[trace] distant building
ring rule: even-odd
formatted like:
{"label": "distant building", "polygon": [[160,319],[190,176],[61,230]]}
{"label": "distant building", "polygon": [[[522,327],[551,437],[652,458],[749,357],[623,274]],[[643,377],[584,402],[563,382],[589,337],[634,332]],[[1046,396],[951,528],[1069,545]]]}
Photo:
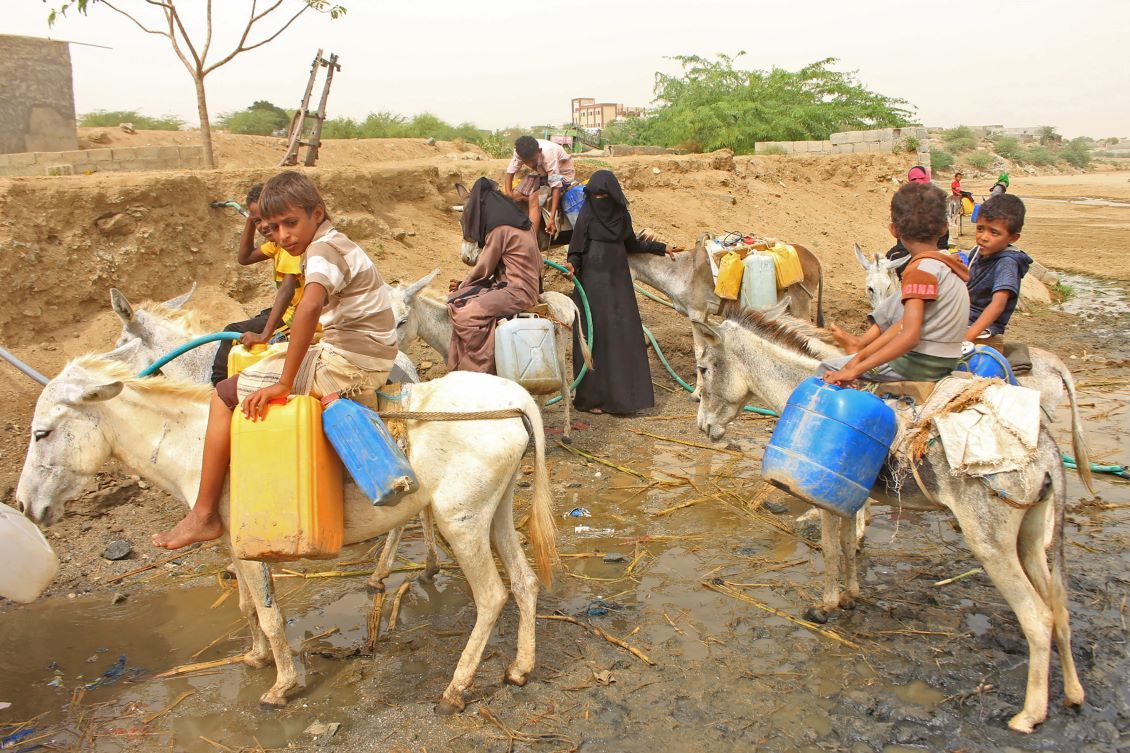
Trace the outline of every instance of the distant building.
{"label": "distant building", "polygon": [[632,117],[640,117],[643,113],[643,108],[630,108],[618,103],[598,103],[592,98],[573,98],[571,102],[572,122],[575,127],[588,130],[601,130],[616,120]]}

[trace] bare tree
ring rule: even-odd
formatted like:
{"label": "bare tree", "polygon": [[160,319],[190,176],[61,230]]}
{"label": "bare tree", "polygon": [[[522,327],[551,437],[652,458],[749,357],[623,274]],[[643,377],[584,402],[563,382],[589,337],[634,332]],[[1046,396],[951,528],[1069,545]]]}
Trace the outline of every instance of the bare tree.
{"label": "bare tree", "polygon": [[[126,18],[144,32],[166,38],[193,80],[195,86],[202,144],[207,168],[215,168],[205,87],[205,77],[239,55],[267,44],[276,38],[308,10],[324,13],[335,19],[345,14],[347,9],[329,0],[265,0],[266,7],[259,9],[259,0],[251,0],[249,13],[244,21],[238,42],[229,52],[213,62],[208,61],[213,39],[213,0],[206,0],[203,39],[192,40],[177,0],[68,0],[48,12],[48,21],[51,26],[72,7],[85,15],[91,6],[103,6]],[[182,0],[190,4],[200,0]],[[225,22],[225,28],[237,25]],[[261,38],[249,42],[253,35]],[[221,0],[227,5],[231,0]]]}

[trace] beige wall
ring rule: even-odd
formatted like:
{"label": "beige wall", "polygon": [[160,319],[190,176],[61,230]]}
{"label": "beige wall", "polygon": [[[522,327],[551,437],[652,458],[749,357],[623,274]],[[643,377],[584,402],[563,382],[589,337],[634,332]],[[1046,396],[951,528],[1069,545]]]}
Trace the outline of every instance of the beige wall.
{"label": "beige wall", "polygon": [[69,47],[67,43],[29,37],[0,35],[0,147],[0,154],[39,151],[77,150],[76,123]]}

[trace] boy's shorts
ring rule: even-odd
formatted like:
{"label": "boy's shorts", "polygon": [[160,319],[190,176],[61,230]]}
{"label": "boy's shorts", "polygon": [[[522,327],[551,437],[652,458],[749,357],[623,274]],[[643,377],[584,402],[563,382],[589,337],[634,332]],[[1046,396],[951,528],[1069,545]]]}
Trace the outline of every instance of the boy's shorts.
{"label": "boy's shorts", "polygon": [[[322,342],[311,345],[300,366],[291,390],[291,394],[321,397],[332,392],[348,395],[367,390],[375,390],[384,385],[388,377],[389,371],[372,371],[361,369],[353,364],[329,344]],[[232,411],[250,395],[259,390],[278,383],[285,363],[286,350],[268,356],[244,371],[219,383],[216,388],[218,396]]]}
{"label": "boy's shorts", "polygon": [[573,183],[563,176],[557,175],[543,176],[537,173],[529,173],[519,181],[514,190],[518,193],[527,197],[538,191],[543,187],[554,188],[560,188],[563,194]]}

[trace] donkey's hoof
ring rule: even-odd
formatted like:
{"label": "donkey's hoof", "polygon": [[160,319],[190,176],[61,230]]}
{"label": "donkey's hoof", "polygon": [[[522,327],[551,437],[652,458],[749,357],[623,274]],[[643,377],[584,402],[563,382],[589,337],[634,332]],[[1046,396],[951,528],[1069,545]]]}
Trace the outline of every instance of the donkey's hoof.
{"label": "donkey's hoof", "polygon": [[1033,732],[1036,726],[1043,722],[1046,716],[1037,718],[1028,715],[1026,712],[1022,711],[1013,717],[1008,723],[1008,727],[1014,731],[1027,734]]}
{"label": "donkey's hoof", "polygon": [[288,703],[284,693],[277,692],[273,689],[260,697],[260,706],[265,709],[277,709],[285,707]]}
{"label": "donkey's hoof", "polygon": [[243,663],[247,666],[254,669],[261,669],[269,666],[272,662],[272,658],[270,654],[263,656],[255,656],[251,654],[248,654],[243,657]]}
{"label": "donkey's hoof", "polygon": [[418,577],[421,582],[430,584],[434,582],[435,577],[438,572],[439,568],[431,569],[426,568]]}
{"label": "donkey's hoof", "polygon": [[847,611],[853,611],[856,605],[855,598],[851,595],[846,593],[841,596],[839,604],[840,609]]}
{"label": "donkey's hoof", "polygon": [[528,681],[528,674],[513,667],[507,669],[507,671],[504,677],[504,682],[507,684],[519,687],[524,687]]}
{"label": "donkey's hoof", "polygon": [[809,621],[818,624],[826,624],[829,617],[828,613],[821,607],[809,607],[804,613],[804,618]]}
{"label": "donkey's hoof", "polygon": [[461,701],[455,702],[445,697],[440,700],[435,709],[435,713],[440,716],[450,716],[461,713],[464,709],[466,705]]}

